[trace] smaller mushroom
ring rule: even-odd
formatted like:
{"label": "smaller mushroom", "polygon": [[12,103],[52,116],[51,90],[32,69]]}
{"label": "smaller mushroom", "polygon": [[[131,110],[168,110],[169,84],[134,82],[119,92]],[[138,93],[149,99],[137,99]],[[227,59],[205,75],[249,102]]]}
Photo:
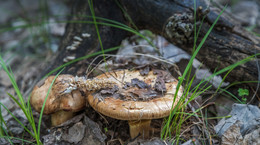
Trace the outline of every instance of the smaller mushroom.
{"label": "smaller mushroom", "polygon": [[[65,89],[66,90],[70,87],[72,87],[70,85],[74,78],[74,76],[70,75],[59,75],[56,79],[52,87],[47,99],[44,109],[43,113],[46,114],[51,114],[51,118],[52,126],[56,126],[59,125],[73,117],[75,113],[81,110],[85,107],[86,103],[86,101],[84,93],[77,89],[72,89],[72,91],[68,93],[63,93]],[[55,76],[49,76],[48,78],[43,81],[45,82],[39,82],[34,88],[32,92],[30,102],[34,109],[38,112],[40,112],[42,108],[45,99],[50,86]]]}
{"label": "smaller mushroom", "polygon": [[142,76],[138,71],[131,71],[125,70],[121,71],[109,72],[95,77],[99,79],[109,80],[115,82],[116,84],[117,91],[101,90],[88,95],[88,103],[97,111],[105,115],[116,119],[123,120],[128,120],[129,127],[130,133],[131,138],[134,138],[140,134],[144,138],[149,138],[150,124],[152,119],[157,119],[169,116],[172,107],[176,106],[177,103],[182,95],[182,86],[179,91],[176,98],[174,99],[175,94],[178,81],[169,74],[168,72],[159,70],[154,71],[150,71],[147,75]]}

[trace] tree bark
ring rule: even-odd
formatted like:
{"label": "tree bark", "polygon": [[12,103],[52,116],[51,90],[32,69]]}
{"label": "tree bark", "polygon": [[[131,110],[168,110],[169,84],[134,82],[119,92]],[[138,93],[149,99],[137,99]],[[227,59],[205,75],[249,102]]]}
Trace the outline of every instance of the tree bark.
{"label": "tree bark", "polygon": [[[187,0],[121,0],[120,3],[132,20],[135,25],[140,29],[148,29],[157,34],[164,36],[168,40],[183,49],[189,53],[192,53],[193,43],[193,35],[185,32],[179,32],[181,29],[176,29],[177,36],[175,38],[175,29],[170,32],[167,29],[171,20],[178,20],[179,17],[186,18],[181,24],[183,23],[190,26],[194,24],[193,9],[194,6],[193,1]],[[196,57],[200,61],[213,71],[219,70],[229,66],[245,58],[260,52],[259,38],[258,38],[246,31],[238,24],[241,24],[225,12],[220,18]],[[75,55],[77,58],[100,50],[100,46],[95,28],[93,24],[79,23],[69,23],[66,28],[66,32],[61,42],[58,56],[54,58],[54,59],[45,73],[64,63],[63,59],[71,55]],[[124,16],[124,14],[115,2],[116,1],[102,0],[95,0],[94,3],[95,16],[102,17],[132,26],[130,24]],[[196,5],[198,10],[196,21],[202,23],[201,31],[199,32],[198,43],[201,41],[221,11],[217,8],[210,8],[209,13],[205,13],[208,4],[202,0],[197,0]],[[258,73],[256,61],[259,61],[260,56],[257,56],[256,59],[240,66],[233,70],[227,78],[228,81],[254,81],[258,80]],[[123,30],[118,29],[105,26],[99,25],[102,43],[105,49],[120,45],[118,44],[129,35],[129,33]],[[77,0],[73,8],[71,20],[91,20],[77,15],[91,15],[88,4],[86,0]],[[84,39],[76,50],[72,51],[68,51],[66,47],[72,44],[74,40],[73,36],[79,36],[83,33],[87,33],[91,34],[91,37]],[[78,63],[78,65],[72,65],[63,72],[75,74],[79,69],[83,67],[82,63]],[[205,15],[204,21],[202,22],[203,15]],[[195,28],[191,28],[192,32]],[[186,36],[179,36],[182,34]],[[74,67],[79,65],[81,67]]]}
{"label": "tree bark", "polygon": [[[200,61],[213,71],[222,69],[235,63],[245,58],[260,52],[259,38],[252,35],[239,26],[239,22],[235,22],[235,20],[231,19],[226,15],[222,15],[201,49],[196,57]],[[182,44],[176,42],[176,39],[171,39],[167,34],[164,29],[168,19],[174,14],[192,13],[194,4],[190,1],[176,0],[175,1],[169,0],[158,1],[140,0],[122,0],[122,2],[133,21],[140,29],[148,29],[167,38],[171,42],[175,44],[186,51],[190,53],[192,52],[192,48],[193,42]],[[239,81],[258,80],[258,72],[256,62],[256,60],[247,63],[233,70],[227,78],[228,81]],[[198,42],[200,42],[207,32],[212,24],[219,14],[220,10],[215,8],[206,15],[206,18],[202,25],[201,30],[199,34]],[[207,8],[205,2],[201,0],[197,0],[197,7],[202,6],[203,9]],[[260,56],[257,56],[257,61],[259,61]]]}
{"label": "tree bark", "polygon": [[[94,20],[90,16],[92,15],[88,3],[88,1],[84,0],[76,0],[72,9],[71,16],[68,21],[69,21],[66,27],[66,30],[64,35],[59,46],[59,52],[53,58],[47,66],[46,70],[42,74],[42,76],[48,73],[52,70],[56,68],[69,61],[71,55],[77,58],[91,54],[96,52],[101,51],[101,48],[97,34],[97,32],[94,23],[87,23]],[[93,5],[94,5],[95,16],[105,18],[116,21],[121,23],[125,22],[122,14],[119,7],[114,2],[101,0],[95,0]],[[117,28],[100,25],[98,27],[104,50],[112,47],[119,46],[122,40],[128,36],[127,32]],[[84,75],[87,68],[89,64],[93,58],[74,63],[65,68],[65,69],[62,73],[77,75]],[[68,49],[67,50],[68,46],[72,46],[76,41],[81,43],[77,46],[75,50]],[[84,34],[89,34],[91,37],[83,37]],[[75,36],[80,37],[81,41],[75,39]],[[101,57],[95,62],[99,62],[103,57]],[[114,51],[109,53],[116,53]],[[54,73],[55,75],[58,71]]]}

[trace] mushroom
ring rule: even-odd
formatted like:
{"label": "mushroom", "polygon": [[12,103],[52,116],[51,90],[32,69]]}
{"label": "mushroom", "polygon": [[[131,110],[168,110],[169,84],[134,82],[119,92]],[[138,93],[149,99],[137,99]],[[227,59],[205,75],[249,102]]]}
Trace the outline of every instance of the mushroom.
{"label": "mushroom", "polygon": [[109,72],[100,75],[95,78],[107,80],[114,81],[118,89],[114,92],[110,92],[110,95],[108,90],[91,93],[88,96],[88,103],[97,111],[109,117],[121,120],[128,120],[129,127],[130,133],[131,138],[136,138],[140,133],[143,138],[149,138],[150,124],[152,119],[156,119],[163,118],[169,116],[172,107],[175,107],[177,103],[182,95],[182,88],[181,86],[176,98],[174,99],[176,88],[178,81],[169,74],[168,72],[160,70],[154,70],[150,71],[147,75],[142,76],[139,71],[135,70],[135,71],[122,70],[114,72]]}
{"label": "mushroom", "polygon": [[[74,79],[74,76],[70,75],[59,75],[56,79],[52,87],[47,99],[44,109],[44,114],[51,114],[51,118],[52,126],[56,126],[59,125],[73,117],[75,113],[81,110],[85,107],[86,103],[85,95],[77,89],[70,91],[72,92],[66,93],[62,93],[70,87],[71,83]],[[30,102],[34,109],[38,112],[40,112],[42,108],[45,99],[50,86],[55,76],[49,76],[48,78],[43,81],[45,82],[39,82],[34,88],[32,92]]]}

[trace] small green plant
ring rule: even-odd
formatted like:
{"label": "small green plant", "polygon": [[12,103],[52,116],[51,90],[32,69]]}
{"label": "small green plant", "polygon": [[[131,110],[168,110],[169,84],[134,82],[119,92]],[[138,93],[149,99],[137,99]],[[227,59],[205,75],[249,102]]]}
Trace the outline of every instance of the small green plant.
{"label": "small green plant", "polygon": [[108,131],[108,128],[106,126],[104,129],[105,133],[109,132]]}
{"label": "small green plant", "polygon": [[241,98],[242,96],[242,104],[246,104],[247,100],[246,96],[250,95],[249,94],[249,90],[248,89],[244,89],[240,88],[238,90],[238,94]]}
{"label": "small green plant", "polygon": [[249,94],[249,93],[248,89],[244,89],[240,88],[238,90],[239,96],[242,96],[240,97],[244,96],[248,96]]}

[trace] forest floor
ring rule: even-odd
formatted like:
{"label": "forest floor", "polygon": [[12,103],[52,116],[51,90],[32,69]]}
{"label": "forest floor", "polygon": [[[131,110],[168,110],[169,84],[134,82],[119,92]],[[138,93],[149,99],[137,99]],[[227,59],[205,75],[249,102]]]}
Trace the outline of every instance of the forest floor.
{"label": "forest floor", "polygon": [[[6,1],[0,1],[0,55],[6,63],[11,68],[17,83],[21,92],[27,101],[34,85],[37,77],[42,71],[48,59],[58,52],[59,43],[65,31],[66,24],[62,23],[54,23],[60,20],[68,19],[72,2],[57,0],[49,1],[45,4],[38,1],[30,0],[10,0]],[[244,105],[255,93],[247,84],[229,88],[228,91],[237,97],[231,97],[227,94],[220,94],[208,100],[212,95],[220,84],[224,87],[228,86],[231,82],[222,82],[221,76],[216,76],[210,83],[214,88],[209,90],[192,101],[186,111],[191,112],[203,106],[205,109],[201,110],[201,115],[206,115],[202,118],[194,116],[189,119],[183,124],[182,129],[181,143],[186,145],[197,144],[227,144],[238,143],[236,144],[259,142],[259,125],[260,111],[257,105],[259,105],[259,94],[255,95],[258,101],[251,105]],[[171,137],[165,141],[160,140],[160,133],[164,119],[157,119],[152,121],[151,127],[154,128],[151,134],[151,139],[147,140],[137,139],[130,139],[129,130],[127,121],[122,121],[107,117],[100,114],[90,107],[87,107],[87,109],[78,113],[75,117],[59,127],[50,127],[50,116],[44,115],[41,127],[41,141],[45,144],[130,144],[152,144],[156,145],[171,144]],[[108,62],[118,62],[117,65],[111,64],[110,69],[118,69],[118,66],[123,67],[125,63],[138,67],[153,63],[154,59],[144,56],[120,57],[121,56],[129,56],[136,53],[148,54],[154,56],[158,56],[158,52],[148,47],[135,47],[136,45],[143,46],[148,46],[147,42],[136,36],[134,36],[122,42],[122,46],[118,52],[116,57],[112,57]],[[163,37],[151,34],[149,31],[142,31],[143,34],[153,42],[159,49],[162,57],[176,64],[182,74],[189,61],[190,56],[179,48],[167,42]],[[260,4],[253,1],[241,1],[234,4],[226,10],[231,12],[239,18],[244,20],[245,26],[250,31],[254,30],[259,32],[260,18]],[[10,97],[7,93],[17,96],[13,86],[4,70],[0,68],[0,102],[8,108],[24,125],[28,125],[28,121],[20,108]],[[34,140],[12,116],[9,112],[2,107],[1,112],[10,135],[16,137],[25,139],[35,143]],[[194,60],[192,70],[192,75],[196,75],[193,86],[197,84],[205,77],[211,74],[206,67],[202,65],[199,61]],[[45,18],[53,23],[47,25],[41,26],[22,28],[16,28],[17,26],[24,25],[44,20]],[[5,144],[10,143],[5,139],[0,137],[0,144]],[[39,113],[32,111],[37,123],[39,117]],[[14,144],[21,144],[22,142],[16,139],[12,140]],[[105,69],[102,63],[97,69]],[[61,14],[65,17],[54,17]],[[206,118],[219,117],[212,119]],[[225,118],[231,119],[226,121]],[[253,123],[249,121],[255,120]],[[243,125],[243,129],[239,128]]]}

